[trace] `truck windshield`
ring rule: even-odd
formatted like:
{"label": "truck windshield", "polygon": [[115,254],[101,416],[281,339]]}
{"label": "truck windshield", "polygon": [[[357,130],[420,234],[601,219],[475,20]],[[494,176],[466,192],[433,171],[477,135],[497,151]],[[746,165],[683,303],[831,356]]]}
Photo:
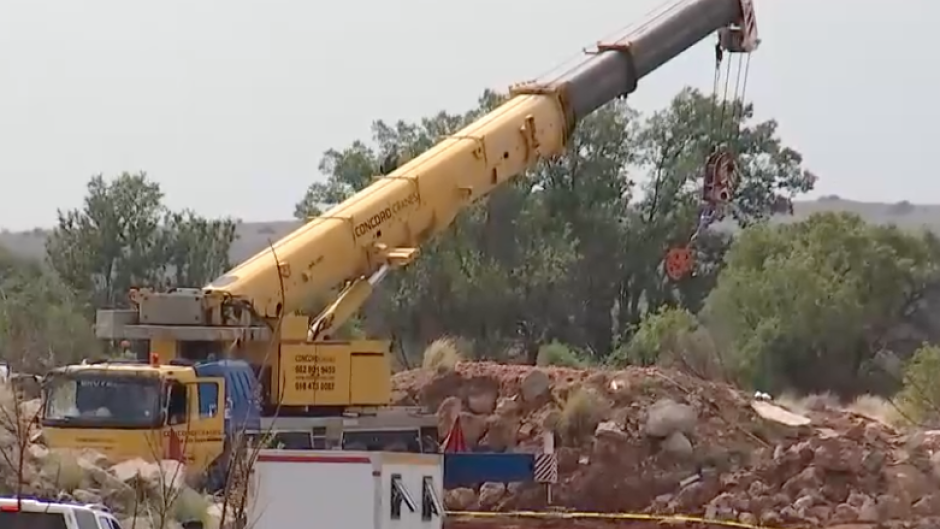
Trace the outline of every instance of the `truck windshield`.
{"label": "truck windshield", "polygon": [[160,396],[160,384],[158,379],[104,374],[81,373],[77,374],[61,374],[50,377],[47,383],[44,423],[50,426],[113,427],[151,427],[159,424]]}

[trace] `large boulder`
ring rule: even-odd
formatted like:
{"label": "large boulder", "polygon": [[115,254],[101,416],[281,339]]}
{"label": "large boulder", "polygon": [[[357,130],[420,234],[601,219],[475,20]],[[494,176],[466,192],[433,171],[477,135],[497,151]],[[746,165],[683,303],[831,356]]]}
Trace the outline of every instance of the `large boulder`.
{"label": "large boulder", "polygon": [[646,420],[644,426],[644,432],[651,437],[664,439],[676,432],[688,435],[692,433],[697,421],[697,414],[694,408],[686,404],[681,404],[669,399],[660,399],[648,408]]}

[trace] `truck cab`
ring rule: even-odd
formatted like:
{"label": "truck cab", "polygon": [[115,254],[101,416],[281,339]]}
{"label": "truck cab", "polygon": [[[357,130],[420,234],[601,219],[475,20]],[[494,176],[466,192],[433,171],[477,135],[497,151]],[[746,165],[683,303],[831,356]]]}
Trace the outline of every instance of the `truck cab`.
{"label": "truck cab", "polygon": [[42,421],[44,439],[50,448],[89,449],[98,451],[115,461],[137,458],[152,461],[171,459],[186,463],[187,472],[202,473],[222,457],[234,432],[244,429],[257,429],[261,417],[251,367],[243,361],[225,360],[198,364],[178,362],[168,365],[156,365],[133,361],[105,360],[55,369],[48,374],[44,384]]}

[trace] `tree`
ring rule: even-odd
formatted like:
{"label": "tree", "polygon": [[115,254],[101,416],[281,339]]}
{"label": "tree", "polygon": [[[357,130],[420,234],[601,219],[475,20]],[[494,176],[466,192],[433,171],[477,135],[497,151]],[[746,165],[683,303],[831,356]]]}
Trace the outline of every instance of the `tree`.
{"label": "tree", "polygon": [[0,358],[16,371],[38,373],[63,362],[73,362],[94,354],[100,348],[93,334],[91,323],[82,312],[80,303],[66,285],[38,263],[17,258],[0,246]]}
{"label": "tree", "polygon": [[169,274],[172,285],[194,287],[204,285],[221,275],[230,268],[229,253],[236,236],[236,223],[229,219],[217,219],[211,220],[200,217],[190,210],[179,212],[166,212],[164,218],[166,267],[165,272]]}
{"label": "tree", "polygon": [[783,226],[758,225],[745,230],[733,243],[715,289],[709,296],[703,315],[716,337],[723,342],[740,381],[768,392],[791,388],[809,392],[833,390],[845,396],[878,389],[868,371],[877,352],[893,348],[892,330],[916,313],[925,290],[937,283],[940,261],[940,246],[932,233],[909,234],[896,227],[867,225],[855,214],[816,214],[804,222]]}
{"label": "tree", "polygon": [[[632,250],[620,300],[620,328],[629,329],[637,324],[645,312],[665,304],[678,304],[697,312],[704,298],[712,288],[730,237],[718,230],[709,231],[697,242],[699,269],[694,276],[677,284],[664,280],[661,268],[662,258],[670,247],[685,244],[691,236],[697,223],[699,194],[705,159],[716,145],[726,145],[736,156],[741,174],[737,191],[733,201],[732,220],[744,226],[759,222],[776,213],[785,213],[793,195],[811,190],[816,178],[803,168],[800,154],[782,144],[775,121],[753,122],[753,105],[737,101],[722,103],[694,89],[685,89],[676,96],[667,108],[653,114],[642,124],[636,147],[640,169],[648,175],[643,187],[643,198],[635,203],[623,244]],[[714,115],[728,115],[724,126],[716,128]]]}
{"label": "tree", "polygon": [[235,221],[228,219],[209,221],[187,211],[176,213],[170,211],[162,204],[163,194],[158,184],[149,180],[144,172],[134,174],[124,173],[109,182],[100,175],[90,178],[83,208],[58,212],[58,222],[47,242],[46,252],[48,262],[62,280],[94,307],[125,306],[128,290],[135,286],[165,287],[170,286],[200,286],[220,273],[228,266],[228,253],[235,236]]}
{"label": "tree", "polygon": [[[738,221],[747,224],[766,218],[793,194],[811,188],[814,179],[802,169],[799,154],[781,145],[774,122],[751,123],[752,107],[736,103],[733,135],[712,129],[708,119],[718,108],[714,99],[686,89],[667,108],[644,119],[622,101],[612,102],[585,119],[574,134],[566,157],[542,163],[460,216],[446,234],[424,247],[422,257],[405,271],[395,275],[367,312],[366,327],[371,332],[395,332],[414,349],[443,334],[458,335],[476,342],[478,356],[500,356],[506,349],[524,352],[525,360],[534,363],[540,345],[557,340],[600,360],[629,338],[645,312],[667,303],[698,309],[713,282],[728,240],[725,236],[709,235],[701,243],[704,265],[697,277],[674,285],[664,279],[661,264],[667,248],[690,238],[698,210],[695,186],[710,146],[727,140],[740,155],[744,169]],[[313,184],[295,211],[300,218],[317,214],[367,185],[392,153],[405,162],[501,102],[500,94],[485,92],[477,109],[460,116],[441,112],[416,124],[375,122],[372,142],[357,141],[346,149],[327,151],[320,167],[327,181]]]}

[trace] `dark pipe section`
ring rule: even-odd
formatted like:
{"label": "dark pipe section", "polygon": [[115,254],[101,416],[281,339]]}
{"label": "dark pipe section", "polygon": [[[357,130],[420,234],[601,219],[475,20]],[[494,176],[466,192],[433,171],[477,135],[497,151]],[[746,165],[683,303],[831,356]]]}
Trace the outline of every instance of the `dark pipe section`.
{"label": "dark pipe section", "polygon": [[635,91],[638,81],[710,34],[736,21],[740,16],[740,0],[690,0],[683,5],[657,19],[637,32],[628,36],[622,43],[629,45],[625,50],[604,51],[586,61],[571,73],[558,81],[567,85],[567,94],[576,123],[611,100]]}

